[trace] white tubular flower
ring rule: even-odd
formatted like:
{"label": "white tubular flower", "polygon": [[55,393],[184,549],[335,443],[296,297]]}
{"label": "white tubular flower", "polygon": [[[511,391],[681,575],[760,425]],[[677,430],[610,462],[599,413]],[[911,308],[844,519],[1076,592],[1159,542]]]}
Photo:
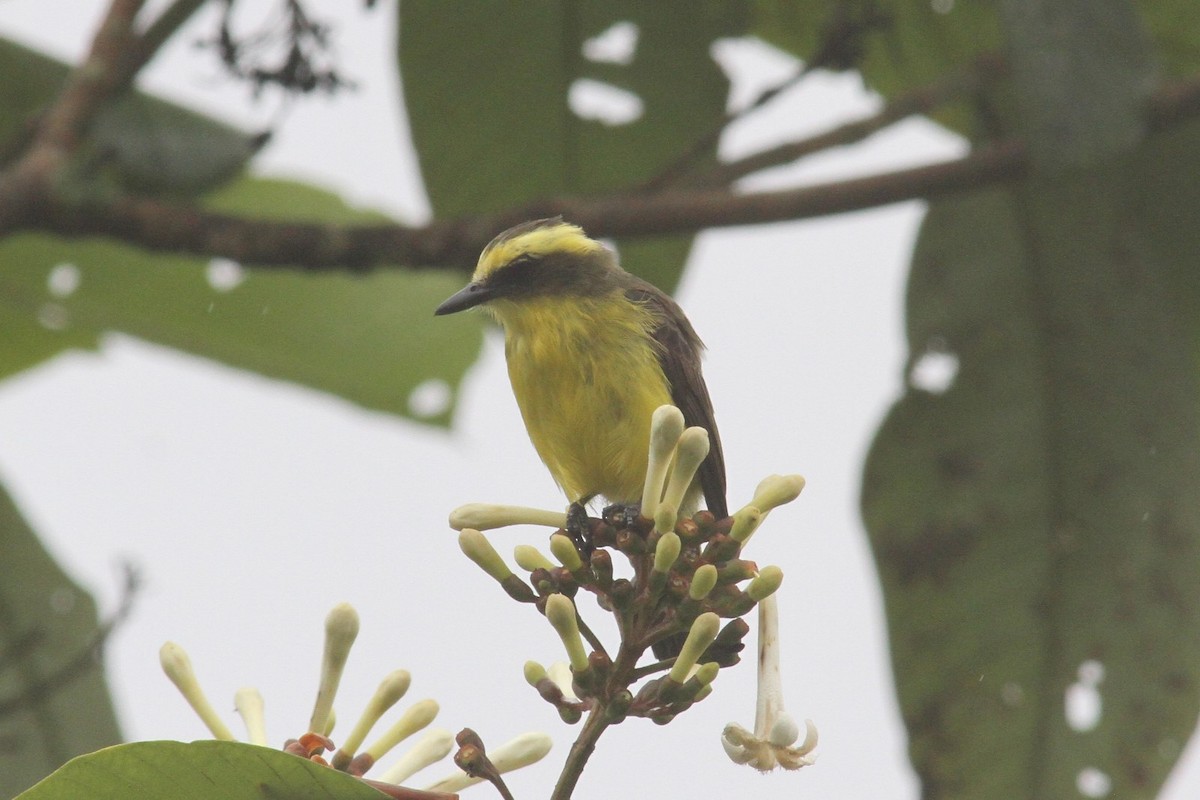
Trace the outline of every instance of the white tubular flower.
{"label": "white tubular flower", "polygon": [[519,544],[514,549],[514,560],[521,568],[531,573],[537,569],[545,569],[549,571],[555,569],[555,565],[535,547],[527,544]]}
{"label": "white tubular flower", "polygon": [[680,507],[698,468],[708,454],[710,447],[708,431],[699,427],[692,427],[685,430],[679,439],[675,455],[675,461],[662,501],[653,518],[659,531],[663,533],[673,530]]}
{"label": "white tubular flower", "polygon": [[654,519],[661,501],[667,473],[685,424],[682,412],[673,405],[664,405],[655,410],[652,416],[648,465],[642,500],[641,512],[646,518]]}
{"label": "white tubular flower", "polygon": [[547,668],[547,676],[558,688],[562,693],[565,700],[572,702],[579,702],[579,697],[575,694],[573,686],[573,677],[569,665],[562,661],[555,661]]}
{"label": "white tubular flower", "polygon": [[552,555],[569,571],[576,572],[584,566],[577,547],[566,534],[556,533],[550,537],[549,546]]}
{"label": "white tubular flower", "polygon": [[417,772],[446,757],[454,747],[455,741],[453,733],[444,729],[432,729],[424,734],[399,760],[380,776],[380,780],[386,783],[401,784]]}
{"label": "white tubular flower", "polygon": [[727,725],[722,734],[722,744],[727,754],[735,763],[747,764],[763,772],[769,771],[778,766],[791,770],[813,764],[816,758],[809,754],[815,749],[818,739],[817,729],[810,720],[805,720],[805,738],[796,746],[800,731],[792,717],[783,708],[782,683],[779,659],[779,637],[777,599],[772,593],[759,603],[759,656],[758,691],[755,724],[753,733],[734,723]]}
{"label": "white tubular flower", "polygon": [[393,748],[405,739],[430,725],[440,710],[437,702],[431,699],[425,699],[415,703],[378,739],[365,750],[374,764]]}
{"label": "white tubular flower", "polygon": [[342,769],[356,753],[370,731],[382,716],[404,696],[411,683],[411,674],[401,668],[390,673],[385,677],[364,709],[357,722],[336,754],[333,761],[335,768]]}
{"label": "white tubular flower", "polygon": [[[497,770],[502,774],[533,764],[545,757],[551,751],[552,741],[547,734],[532,732],[521,735],[487,753],[488,757]],[[455,792],[481,782],[484,778],[473,778],[460,771],[424,788],[428,791]]]}
{"label": "white tubular flower", "polygon": [[480,567],[491,577],[498,582],[503,582],[514,573],[509,568],[488,540],[478,529],[470,528],[464,528],[459,534],[459,545],[464,554]]}
{"label": "white tubular flower", "polygon": [[799,475],[771,475],[761,481],[756,488],[754,496],[749,504],[761,510],[764,514],[778,506],[789,503],[796,499],[805,486],[805,479]]}
{"label": "white tubular flower", "polygon": [[197,680],[189,658],[185,650],[175,642],[167,642],[160,649],[160,663],[165,674],[175,685],[212,734],[215,739],[231,741],[236,740],[231,731],[219,717],[208,700]]}
{"label": "white tubular flower", "polygon": [[699,615],[693,623],[668,676],[673,681],[680,684],[686,681],[699,658],[715,639],[719,631],[720,619],[716,613],[706,612]]}
{"label": "white tubular flower", "polygon": [[460,531],[466,528],[472,528],[480,531],[515,525],[527,524],[559,528],[565,527],[567,521],[565,513],[526,507],[496,504],[472,503],[457,508],[450,514],[449,523],[452,529]]}
{"label": "white tubular flower", "polygon": [[332,609],[326,619],[326,634],[317,699],[310,719],[309,730],[313,732],[324,732],[349,653],[359,631],[360,621],[356,611],[349,603],[340,603]]}
{"label": "white tubular flower", "polygon": [[235,693],[235,709],[242,718],[247,730],[248,739],[253,745],[268,746],[268,740],[265,727],[264,699],[258,689],[251,687],[243,687]]}
{"label": "white tubular flower", "polygon": [[571,599],[560,593],[548,596],[545,607],[545,616],[557,632],[565,647],[572,668],[577,671],[585,670],[588,666],[587,655],[579,631],[575,607]]}

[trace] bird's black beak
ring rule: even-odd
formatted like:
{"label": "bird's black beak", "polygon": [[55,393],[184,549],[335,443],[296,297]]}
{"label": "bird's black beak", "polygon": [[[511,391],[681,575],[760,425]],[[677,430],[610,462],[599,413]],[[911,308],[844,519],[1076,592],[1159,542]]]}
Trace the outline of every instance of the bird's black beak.
{"label": "bird's black beak", "polygon": [[438,306],[434,313],[440,315],[456,313],[474,307],[491,299],[496,293],[483,283],[473,282],[451,296]]}

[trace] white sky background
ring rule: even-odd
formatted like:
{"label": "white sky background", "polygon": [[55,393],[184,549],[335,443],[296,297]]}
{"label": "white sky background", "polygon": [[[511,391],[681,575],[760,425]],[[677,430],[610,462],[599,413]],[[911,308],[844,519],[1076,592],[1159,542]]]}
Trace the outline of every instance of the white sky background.
{"label": "white sky background", "polygon": [[[445,515],[465,501],[509,502],[555,508],[563,501],[529,443],[509,388],[498,334],[465,382],[456,426],[448,433],[356,408],[344,401],[121,336],[108,336],[98,353],[67,353],[0,385],[0,476],[61,563],[111,610],[120,558],[136,561],[147,580],[133,616],[110,643],[109,674],[129,739],[206,739],[205,731],[158,669],[157,649],[168,638],[186,647],[210,696],[233,726],[232,693],[247,683],[263,690],[272,742],[303,732],[313,701],[324,614],[339,600],[354,603],[364,623],[338,699],[342,735],[383,674],[400,666],[414,673],[408,701],[432,696],[442,704],[438,727],[474,727],[491,747],[532,728],[552,733],[556,748],[544,763],[510,777],[516,797],[546,796],[575,733],[521,679],[523,661],[563,659],[558,639],[539,616],[513,602],[460,554]],[[785,798],[916,797],[892,690],[880,597],[857,511],[859,472],[874,429],[902,384],[902,285],[922,205],[909,203],[826,219],[714,231],[700,236],[677,297],[710,348],[705,370],[725,443],[732,507],[747,502],[757,481],[772,472],[801,472],[809,484],[799,501],[776,512],[755,539],[748,557],[782,566],[783,657],[788,709],[815,721],[822,732],[819,763],[798,773],[756,774],[725,759],[717,737],[726,722],[754,723],[754,661],[721,673],[713,696],[664,728],[634,719],[606,733],[580,784],[579,797],[684,795]],[[303,102],[288,115],[256,167],[265,174],[302,178],[413,223],[429,214],[399,106],[393,63],[394,3],[367,14],[351,3],[311,2],[316,14],[338,18],[340,64],[361,90]],[[255,104],[188,43],[214,29],[206,12],[155,61],[140,85],[258,130],[274,121],[275,103]],[[877,107],[855,78],[820,75],[732,129],[721,144],[731,157]],[[759,179],[762,185],[861,173],[955,155],[963,145],[929,124],[915,120],[862,144]],[[103,4],[89,0],[6,0],[0,31],[70,60],[84,51]],[[744,42],[721,51],[735,81],[735,103],[788,74],[791,60],[761,45]],[[1200,793],[1200,763],[1193,753],[1164,796],[1178,800]],[[517,542],[544,543],[544,529],[495,531],[492,538],[505,556]],[[421,786],[449,771],[448,761],[412,781]]]}

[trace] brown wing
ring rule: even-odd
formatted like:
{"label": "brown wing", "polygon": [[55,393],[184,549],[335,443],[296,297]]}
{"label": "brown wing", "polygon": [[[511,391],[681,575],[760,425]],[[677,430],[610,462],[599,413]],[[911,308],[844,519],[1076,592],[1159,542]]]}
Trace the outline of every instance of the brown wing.
{"label": "brown wing", "polygon": [[663,320],[651,334],[660,346],[659,360],[670,387],[673,402],[682,411],[686,426],[700,426],[708,431],[710,443],[709,453],[697,472],[707,507],[719,520],[727,516],[725,467],[722,448],[711,402],[701,370],[701,353],[704,346],[680,307],[667,295],[649,283],[631,276],[625,294],[630,300],[650,306]]}

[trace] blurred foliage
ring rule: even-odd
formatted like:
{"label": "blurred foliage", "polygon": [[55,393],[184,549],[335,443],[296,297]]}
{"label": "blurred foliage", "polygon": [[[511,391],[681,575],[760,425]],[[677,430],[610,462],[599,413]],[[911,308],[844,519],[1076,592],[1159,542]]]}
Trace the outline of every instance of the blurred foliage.
{"label": "blurred foliage", "polygon": [[[675,4],[596,0],[551,4],[445,3],[434,0],[411,0],[400,7],[398,48],[406,109],[430,199],[437,216],[450,216],[508,208],[535,198],[603,192],[645,182],[689,151],[695,141],[722,120],[730,82],[710,56],[715,40],[743,32],[747,21],[744,3],[701,2],[689,5],[686,25],[681,25],[679,8]],[[692,236],[618,242],[623,266],[670,292],[677,283],[691,245]],[[588,110],[590,102],[603,105],[606,93],[631,109],[621,119]],[[701,154],[702,163],[712,163],[716,143]]]}
{"label": "blurred foliage", "polygon": [[108,691],[102,661],[95,659],[91,649],[97,642],[97,612],[92,598],[55,564],[5,491],[0,487],[0,614],[0,796],[9,797],[34,783],[70,757],[120,742],[120,733]]}

